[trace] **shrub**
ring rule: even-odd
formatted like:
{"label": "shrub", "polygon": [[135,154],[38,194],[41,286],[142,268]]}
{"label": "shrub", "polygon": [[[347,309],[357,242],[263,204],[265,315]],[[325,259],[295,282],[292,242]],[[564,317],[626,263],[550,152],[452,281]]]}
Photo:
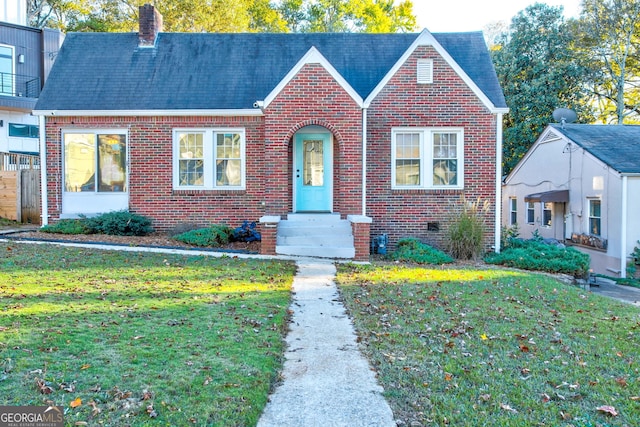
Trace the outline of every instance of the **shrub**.
{"label": "shrub", "polygon": [[519,238],[520,232],[519,225],[516,223],[511,226],[507,227],[508,226],[501,226],[501,248],[507,248],[511,246],[513,242],[521,239]]}
{"label": "shrub", "polygon": [[204,247],[216,247],[228,243],[233,233],[233,229],[224,225],[214,225],[210,227],[193,230],[174,236],[173,238],[184,243]]}
{"label": "shrub", "polygon": [[49,233],[62,234],[78,235],[83,234],[90,234],[94,231],[87,225],[85,219],[62,219],[55,223],[46,225],[40,228],[41,232]]}
{"label": "shrub", "polygon": [[583,278],[587,277],[589,271],[590,259],[589,255],[580,252],[573,248],[560,247],[553,245],[548,245],[534,240],[524,241],[520,241],[514,240],[513,245],[499,253],[490,253],[485,258],[485,262],[492,264],[497,264],[521,269],[543,271],[553,273],[563,273],[573,275],[574,277]]}
{"label": "shrub", "polygon": [[95,233],[111,235],[130,236],[144,236],[154,231],[151,225],[151,220],[144,216],[123,210],[105,213],[96,217],[88,218],[83,218],[87,225]]}
{"label": "shrub", "polygon": [[475,259],[483,253],[483,244],[485,232],[485,227],[484,216],[489,210],[489,201],[481,202],[480,197],[474,202],[468,202],[462,196],[462,209],[458,216],[453,219],[449,227],[447,249],[452,256],[459,259]]}
{"label": "shrub", "polygon": [[418,239],[412,238],[405,238],[399,240],[397,244],[397,248],[391,255],[392,259],[400,261],[408,261],[423,264],[437,264],[452,263],[453,259],[445,253],[419,241]]}
{"label": "shrub", "polygon": [[247,242],[260,241],[261,239],[261,234],[257,230],[257,226],[255,222],[250,222],[245,220],[242,225],[234,230],[232,236],[232,240],[237,241]]}

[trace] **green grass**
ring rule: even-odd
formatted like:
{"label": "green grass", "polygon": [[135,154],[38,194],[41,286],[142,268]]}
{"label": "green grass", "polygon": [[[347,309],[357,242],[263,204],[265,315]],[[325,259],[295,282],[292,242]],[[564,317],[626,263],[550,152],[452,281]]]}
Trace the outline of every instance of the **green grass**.
{"label": "green grass", "polygon": [[152,425],[210,425],[243,426],[255,425],[281,366],[291,285],[295,267],[290,263],[229,258],[192,257],[66,248],[44,245],[0,243],[0,402],[5,405],[43,405],[51,403],[65,407],[67,425],[141,426]]}
{"label": "green grass", "polygon": [[[640,415],[640,310],[560,283],[549,277],[500,269],[415,268],[383,265],[365,266],[344,265],[339,267],[337,281],[362,341],[362,347],[378,374],[396,418],[410,425],[413,421],[423,425],[488,426],[637,426]],[[619,414],[615,417],[598,410],[603,405],[613,405]]]}

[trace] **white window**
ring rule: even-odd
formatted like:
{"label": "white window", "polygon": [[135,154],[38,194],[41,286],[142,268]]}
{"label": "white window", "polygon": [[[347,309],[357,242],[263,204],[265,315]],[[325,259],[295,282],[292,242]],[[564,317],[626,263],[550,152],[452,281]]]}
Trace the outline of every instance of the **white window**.
{"label": "white window", "polygon": [[174,133],[174,189],[209,189],[232,190],[245,188],[245,134],[243,129],[176,129]]}
{"label": "white window", "polygon": [[601,228],[601,201],[598,199],[590,199],[589,202],[589,234],[596,236],[601,236],[602,231]]}
{"label": "white window", "polygon": [[433,83],[433,59],[418,59],[417,64],[417,83],[422,84],[428,84]]}
{"label": "white window", "polygon": [[544,202],[546,203],[543,203],[543,219],[542,226],[549,227],[551,227],[552,223],[552,217],[553,203],[548,202]]}
{"label": "white window", "polygon": [[121,130],[110,130],[100,131],[85,130],[65,132],[63,137],[64,159],[64,192],[69,193],[123,193],[127,191],[127,137],[125,132]]}
{"label": "white window", "polygon": [[437,129],[400,128],[392,130],[392,189],[405,189],[424,188],[428,189],[449,188],[463,188],[463,130],[458,128],[452,129]]}
{"label": "white window", "polygon": [[533,202],[527,202],[527,223],[532,225],[535,221],[535,206]]}
{"label": "white window", "polygon": [[510,225],[515,225],[517,222],[517,199],[515,198],[511,198],[509,199],[510,217]]}

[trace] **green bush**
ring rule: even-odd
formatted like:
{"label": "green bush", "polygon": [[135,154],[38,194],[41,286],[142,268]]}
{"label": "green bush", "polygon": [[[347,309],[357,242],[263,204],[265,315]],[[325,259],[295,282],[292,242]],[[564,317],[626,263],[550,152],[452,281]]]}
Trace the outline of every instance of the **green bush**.
{"label": "green bush", "polygon": [[151,233],[154,231],[151,225],[151,220],[144,216],[123,210],[105,213],[96,217],[88,218],[83,218],[87,225],[94,233],[111,235],[130,236],[143,236]]}
{"label": "green bush", "polygon": [[489,210],[489,201],[481,202],[480,197],[474,202],[467,202],[463,196],[462,201],[462,209],[458,216],[453,219],[448,230],[448,239],[447,248],[449,253],[454,257],[460,259],[475,259],[483,253],[483,245],[485,233],[485,227],[484,216]]}
{"label": "green bush", "polygon": [[566,248],[549,245],[534,240],[524,241],[513,240],[511,247],[507,248],[500,253],[490,253],[485,258],[485,262],[492,264],[496,264],[528,270],[543,271],[553,273],[563,273],[573,275],[574,277],[583,278],[587,277],[589,271],[590,259],[589,255],[580,252],[573,248]]}
{"label": "green bush", "polygon": [[414,238],[406,238],[398,240],[397,248],[391,255],[392,259],[400,261],[406,261],[424,264],[437,264],[452,263],[453,259],[445,253],[425,244]]}
{"label": "green bush", "polygon": [[92,232],[91,228],[87,225],[85,219],[62,219],[55,223],[46,225],[40,228],[40,231],[47,233],[62,234],[78,235],[83,234],[91,234]]}
{"label": "green bush", "polygon": [[516,240],[520,240],[519,236],[520,232],[519,225],[516,223],[508,227],[506,226],[501,226],[501,248],[507,248],[512,246],[512,242]]}
{"label": "green bush", "polygon": [[181,242],[197,246],[206,247],[216,247],[228,243],[233,232],[233,229],[224,225],[212,225],[214,226],[189,231],[172,237]]}

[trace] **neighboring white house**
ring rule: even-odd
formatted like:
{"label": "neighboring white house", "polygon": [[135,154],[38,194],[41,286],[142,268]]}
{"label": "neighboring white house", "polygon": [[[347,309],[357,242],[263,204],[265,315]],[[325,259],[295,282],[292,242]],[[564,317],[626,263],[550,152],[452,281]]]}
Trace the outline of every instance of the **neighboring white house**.
{"label": "neighboring white house", "polygon": [[553,238],[571,245],[591,256],[591,267],[594,272],[613,276],[626,277],[626,261],[640,239],[640,126],[622,125],[608,125],[550,124],[543,132],[524,157],[504,180],[502,193],[503,225],[510,226],[518,223],[521,238],[530,238],[536,230],[543,238]]}

